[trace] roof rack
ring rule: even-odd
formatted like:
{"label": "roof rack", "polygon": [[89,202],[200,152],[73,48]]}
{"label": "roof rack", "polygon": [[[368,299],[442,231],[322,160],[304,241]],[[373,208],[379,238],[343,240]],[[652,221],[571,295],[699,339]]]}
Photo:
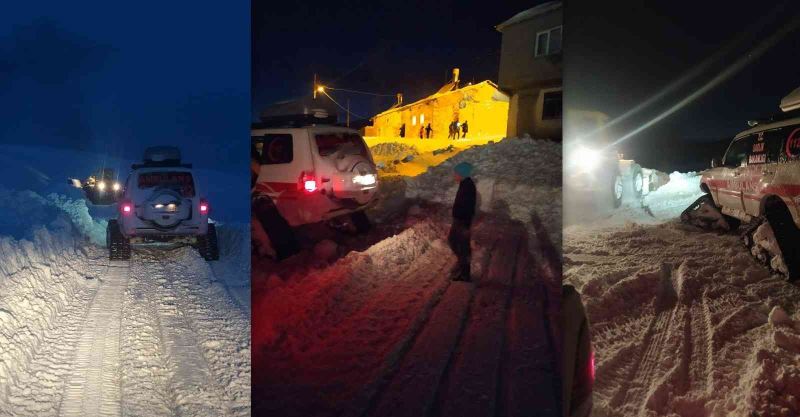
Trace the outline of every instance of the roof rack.
{"label": "roof rack", "polygon": [[171,160],[157,161],[147,161],[143,163],[133,164],[131,166],[132,169],[137,170],[135,169],[158,167],[174,167],[192,169],[192,163],[183,163],[179,160],[169,159]]}
{"label": "roof rack", "polygon": [[287,115],[263,117],[261,118],[261,122],[256,122],[251,125],[252,129],[277,128],[294,128],[311,126],[316,125],[333,125],[337,123],[337,115],[327,115],[323,117],[318,117],[313,114],[299,114],[297,115]]}

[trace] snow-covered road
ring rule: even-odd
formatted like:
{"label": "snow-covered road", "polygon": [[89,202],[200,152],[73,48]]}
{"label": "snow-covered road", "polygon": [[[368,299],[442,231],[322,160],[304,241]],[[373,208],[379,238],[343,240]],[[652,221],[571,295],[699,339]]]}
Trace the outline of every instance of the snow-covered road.
{"label": "snow-covered road", "polygon": [[[42,330],[40,343],[32,343],[25,362],[16,372],[8,375],[4,404],[0,403],[0,409],[14,416],[167,416],[181,415],[202,416],[244,416],[250,414],[250,386],[249,313],[233,300],[207,264],[190,248],[161,251],[149,250],[136,251],[129,262],[108,262],[105,249],[90,245],[83,248],[85,259],[73,259],[68,263],[85,270],[90,281],[78,290],[61,311],[54,311],[48,326]],[[28,273],[24,268],[18,274]]]}
{"label": "snow-covered road", "polygon": [[552,288],[561,284],[551,273],[545,276],[529,254],[526,228],[507,219],[479,224],[474,233],[477,249],[473,256],[475,283],[450,282],[449,271],[456,261],[443,239],[447,232],[442,225],[424,221],[361,252],[352,252],[329,267],[284,278],[276,276],[256,276],[259,293],[254,295],[254,314],[272,327],[257,328],[254,337],[254,394],[260,398],[259,411],[272,415],[323,416],[381,416],[456,415],[471,416],[524,415],[532,410],[557,413],[556,371],[547,299],[553,297]]}
{"label": "snow-covered road", "polygon": [[[594,387],[594,416],[798,416],[800,410],[800,288],[785,281],[751,258],[736,233],[720,234],[706,232],[679,222],[675,217],[697,196],[697,177],[692,175],[673,175],[678,181],[644,201],[652,206],[652,216],[637,208],[628,207],[604,220],[566,227],[564,234],[564,281],[574,284],[581,293],[591,325],[593,347],[597,358],[597,377]],[[774,320],[784,311],[789,313],[786,320]]]}

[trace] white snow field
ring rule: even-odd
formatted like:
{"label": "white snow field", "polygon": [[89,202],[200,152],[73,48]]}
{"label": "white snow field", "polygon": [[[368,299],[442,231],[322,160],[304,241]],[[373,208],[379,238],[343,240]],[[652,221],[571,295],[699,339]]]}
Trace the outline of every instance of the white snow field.
{"label": "white snow field", "polygon": [[681,224],[678,218],[682,210],[701,195],[698,175],[673,173],[669,184],[646,197],[645,202],[652,214],[640,207],[625,207],[604,219],[566,227],[564,233],[564,277],[581,292],[591,326],[593,348],[597,359],[593,416],[800,416],[800,288],[785,281],[752,258],[736,233],[720,234]]}
{"label": "white snow field", "polygon": [[[537,141],[513,139],[465,150],[455,157],[475,164],[478,183],[502,183],[493,194],[484,194],[487,212],[479,215],[473,227],[472,283],[450,281],[450,271],[456,261],[446,241],[454,188],[451,164],[433,167],[396,191],[402,199],[412,191],[414,203],[405,215],[387,217],[376,229],[396,230],[364,248],[353,248],[331,263],[318,259],[309,251],[274,268],[255,268],[253,282],[253,329],[254,397],[259,399],[255,411],[268,415],[295,416],[436,416],[554,415],[559,413],[555,340],[560,340],[556,333],[561,284],[558,255],[539,218],[531,215],[532,208],[548,214],[551,202],[560,209],[560,195],[552,201],[537,201],[532,193],[555,194],[553,183],[560,185],[561,161],[549,161],[537,169],[520,170],[513,153],[538,154],[560,159],[560,146]],[[495,167],[507,156],[506,170]],[[346,251],[347,242],[339,242],[339,251]]]}
{"label": "white snow field", "polygon": [[250,331],[249,272],[249,226],[218,223],[221,251],[220,262],[206,263],[193,248],[135,248],[130,261],[109,261],[105,241],[105,225],[114,208],[90,206],[67,189],[66,181],[56,184],[52,174],[37,187],[48,195],[24,189],[28,184],[6,176],[0,186],[0,304],[0,416],[250,416]]}

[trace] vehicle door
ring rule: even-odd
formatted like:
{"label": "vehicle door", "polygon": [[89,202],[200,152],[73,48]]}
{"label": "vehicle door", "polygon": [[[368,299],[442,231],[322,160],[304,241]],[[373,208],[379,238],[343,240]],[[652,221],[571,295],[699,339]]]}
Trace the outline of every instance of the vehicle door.
{"label": "vehicle door", "polygon": [[743,171],[741,186],[743,204],[746,213],[752,216],[759,216],[760,205],[763,198],[769,192],[771,187],[775,184],[777,171],[781,156],[781,147],[784,139],[783,128],[762,131],[751,135],[752,140],[749,147],[750,151],[747,158],[747,166]]}
{"label": "vehicle door", "polygon": [[748,157],[752,149],[752,134],[734,139],[723,158],[722,166],[717,179],[717,175],[710,185],[716,189],[718,197],[718,201],[721,207],[731,210],[743,211],[744,208],[742,198],[744,174],[747,167]]}
{"label": "vehicle door", "polygon": [[303,130],[280,130],[276,129],[251,137],[260,158],[259,162],[260,168],[255,188],[257,192],[269,195],[282,215],[293,225],[301,221],[297,218],[298,211],[302,205],[302,191],[300,183],[303,173],[313,171],[313,162],[311,158],[307,133]]}

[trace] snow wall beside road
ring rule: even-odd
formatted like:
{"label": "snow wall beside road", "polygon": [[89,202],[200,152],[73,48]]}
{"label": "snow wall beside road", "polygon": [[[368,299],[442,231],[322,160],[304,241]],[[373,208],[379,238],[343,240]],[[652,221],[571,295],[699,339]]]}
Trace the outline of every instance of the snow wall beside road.
{"label": "snow wall beside road", "polygon": [[478,190],[481,211],[498,215],[507,215],[528,225],[530,230],[531,219],[534,214],[540,218],[551,239],[560,251],[561,246],[562,210],[562,144],[553,141],[527,138],[507,138],[500,141],[470,148],[461,152],[437,166],[431,167],[424,174],[406,179],[407,184],[406,197],[419,198],[450,205],[454,200],[458,185],[453,178],[453,167],[460,162],[470,162],[475,168],[473,176]]}

